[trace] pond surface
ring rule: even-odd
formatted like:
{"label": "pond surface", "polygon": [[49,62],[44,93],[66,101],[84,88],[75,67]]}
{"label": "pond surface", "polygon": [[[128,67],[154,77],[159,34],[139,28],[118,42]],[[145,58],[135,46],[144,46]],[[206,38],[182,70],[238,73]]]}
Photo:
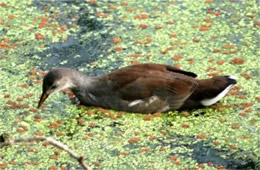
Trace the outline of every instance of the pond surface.
{"label": "pond surface", "polygon": [[[187,1],[175,0],[153,1],[149,0],[137,1],[120,1],[114,0],[108,1],[92,0],[56,1],[30,0],[26,1],[9,0],[0,2],[0,140],[5,141],[3,134],[7,134],[11,139],[35,136],[49,136],[61,141],[73,149],[76,153],[84,155],[87,164],[94,169],[193,169],[260,169],[260,143],[260,129],[259,59],[258,55],[260,19],[257,1],[251,0],[246,1],[232,0],[209,0]],[[57,67],[70,67],[81,71],[91,76],[97,76],[128,65],[147,62],[174,65],[198,74],[200,78],[209,78],[216,75],[235,75],[239,78],[238,83],[224,99],[213,107],[189,111],[174,111],[165,113],[149,115],[119,112],[98,108],[77,106],[74,96],[70,92],[59,93],[49,97],[41,110],[35,109],[41,93],[42,78],[48,70]],[[0,168],[13,169],[39,169],[43,168],[56,169],[77,169],[81,166],[66,153],[44,143],[36,143],[18,144],[11,147],[3,147],[0,151]]]}

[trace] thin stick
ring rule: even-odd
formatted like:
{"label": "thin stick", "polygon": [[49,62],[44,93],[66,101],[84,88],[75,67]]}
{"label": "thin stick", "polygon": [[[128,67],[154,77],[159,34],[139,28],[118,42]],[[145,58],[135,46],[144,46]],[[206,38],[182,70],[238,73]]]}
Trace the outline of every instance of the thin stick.
{"label": "thin stick", "polygon": [[84,160],[84,156],[79,156],[74,152],[66,145],[61,142],[49,137],[31,137],[33,138],[16,139],[12,139],[7,142],[0,143],[0,148],[4,146],[12,145],[18,143],[25,142],[27,142],[32,143],[30,142],[46,141],[50,143],[50,144],[58,148],[67,152],[72,157],[77,160],[82,167],[86,170],[91,170],[91,168],[86,164]]}

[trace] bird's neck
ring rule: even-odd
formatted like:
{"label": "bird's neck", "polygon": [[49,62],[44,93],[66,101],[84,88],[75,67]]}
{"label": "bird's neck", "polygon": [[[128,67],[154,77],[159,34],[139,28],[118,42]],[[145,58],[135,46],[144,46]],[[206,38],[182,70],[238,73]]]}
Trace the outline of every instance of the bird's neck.
{"label": "bird's neck", "polygon": [[73,85],[71,87],[72,91],[79,91],[77,90],[82,89],[87,90],[92,88],[95,87],[96,83],[98,82],[97,79],[99,78],[95,77],[91,77],[84,74],[78,71],[74,70],[73,69],[73,73],[70,75],[70,79]]}

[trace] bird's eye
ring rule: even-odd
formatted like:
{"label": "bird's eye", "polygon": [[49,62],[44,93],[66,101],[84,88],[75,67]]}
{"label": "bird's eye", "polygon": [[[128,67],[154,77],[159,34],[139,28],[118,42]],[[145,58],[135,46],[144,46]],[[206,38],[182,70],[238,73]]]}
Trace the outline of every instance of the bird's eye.
{"label": "bird's eye", "polygon": [[56,89],[57,87],[57,85],[54,85],[50,88],[52,89]]}

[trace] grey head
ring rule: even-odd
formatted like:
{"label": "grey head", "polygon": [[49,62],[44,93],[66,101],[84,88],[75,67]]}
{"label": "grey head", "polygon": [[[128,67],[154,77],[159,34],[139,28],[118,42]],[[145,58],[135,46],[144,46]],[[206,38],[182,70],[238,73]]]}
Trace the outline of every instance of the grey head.
{"label": "grey head", "polygon": [[48,97],[48,96],[64,89],[69,89],[75,87],[75,84],[73,80],[73,77],[77,76],[77,74],[81,74],[80,73],[72,69],[66,68],[58,68],[52,70],[47,73],[43,80],[42,93],[40,100],[38,104],[38,108],[42,107],[41,106]]}

